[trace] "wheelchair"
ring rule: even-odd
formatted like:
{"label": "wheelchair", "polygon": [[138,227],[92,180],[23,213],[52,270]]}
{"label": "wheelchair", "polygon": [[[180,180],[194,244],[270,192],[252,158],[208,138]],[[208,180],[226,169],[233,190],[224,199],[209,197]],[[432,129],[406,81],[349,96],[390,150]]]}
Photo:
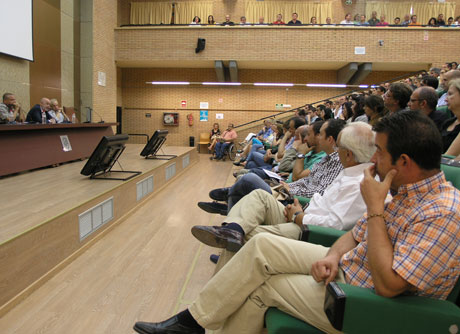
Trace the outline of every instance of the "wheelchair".
{"label": "wheelchair", "polygon": [[[224,149],[223,158],[222,156],[222,161],[225,161],[227,157],[232,161],[234,161],[236,157],[237,152],[236,152],[237,150],[235,146],[235,143],[231,143],[229,146]],[[213,160],[214,158],[215,157],[211,156],[210,159]],[[212,153],[213,155],[215,154],[213,153]]]}

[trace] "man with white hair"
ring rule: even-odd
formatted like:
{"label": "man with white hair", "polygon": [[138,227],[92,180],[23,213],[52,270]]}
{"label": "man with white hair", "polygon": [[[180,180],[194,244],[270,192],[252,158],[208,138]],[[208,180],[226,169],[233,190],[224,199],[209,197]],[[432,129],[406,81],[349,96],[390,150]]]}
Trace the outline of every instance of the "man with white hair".
{"label": "man with white hair", "polygon": [[[252,237],[258,233],[265,232],[294,239],[300,239],[304,225],[318,225],[343,230],[350,230],[360,217],[365,213],[366,207],[360,192],[360,183],[364,176],[364,170],[370,166],[369,162],[375,151],[374,134],[370,125],[362,122],[355,122],[347,125],[339,134],[337,144],[338,155],[344,168],[333,182],[328,186],[323,195],[315,194],[304,211],[296,198],[294,204],[285,206],[279,202],[270,194],[266,191],[259,189],[253,191],[244,197],[233,206],[224,222],[225,226],[194,226],[191,231],[197,239],[211,247],[224,248],[232,252],[236,252],[243,246],[244,240],[248,241]],[[233,254],[222,256],[218,265],[224,257],[226,262]]]}

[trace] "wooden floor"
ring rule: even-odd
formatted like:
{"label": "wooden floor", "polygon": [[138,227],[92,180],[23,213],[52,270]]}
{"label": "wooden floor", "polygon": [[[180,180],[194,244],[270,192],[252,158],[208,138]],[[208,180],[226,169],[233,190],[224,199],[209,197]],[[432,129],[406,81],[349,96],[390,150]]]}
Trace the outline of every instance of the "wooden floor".
{"label": "wooden floor", "polygon": [[[56,214],[61,214],[89,200],[98,195],[123,184],[123,181],[115,181],[102,182],[95,180],[91,180],[86,176],[81,175],[80,172],[87,160],[64,164],[54,168],[46,168],[0,179],[0,206],[1,210],[0,221],[0,244],[48,220],[53,219]],[[164,160],[143,159],[139,154],[144,145],[128,144],[119,161],[124,170],[147,172],[168,162]],[[184,147],[165,147],[162,154],[182,154],[190,148]],[[120,166],[116,164],[113,169],[120,170]]]}
{"label": "wooden floor", "polygon": [[206,154],[200,154],[200,161],[147,201],[125,221],[114,229],[58,274],[36,291],[31,296],[0,319],[0,333],[42,333],[46,334],[71,333],[95,334],[100,333],[133,333],[132,327],[135,321],[142,320],[150,321],[163,320],[189,304],[212,275],[214,266],[209,260],[209,255],[217,250],[200,244],[190,233],[190,228],[197,224],[219,224],[222,216],[208,214],[196,207],[199,200],[209,200],[208,193],[211,189],[231,184],[234,179],[230,173],[232,166],[231,162],[211,162]]}

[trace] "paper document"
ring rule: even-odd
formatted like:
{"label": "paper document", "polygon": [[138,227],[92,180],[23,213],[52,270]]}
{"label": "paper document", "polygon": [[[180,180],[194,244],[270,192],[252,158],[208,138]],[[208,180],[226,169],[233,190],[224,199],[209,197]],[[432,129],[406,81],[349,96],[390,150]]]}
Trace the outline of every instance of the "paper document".
{"label": "paper document", "polygon": [[278,174],[266,169],[264,169],[264,172],[270,177],[278,180],[282,180],[282,177],[278,175]]}

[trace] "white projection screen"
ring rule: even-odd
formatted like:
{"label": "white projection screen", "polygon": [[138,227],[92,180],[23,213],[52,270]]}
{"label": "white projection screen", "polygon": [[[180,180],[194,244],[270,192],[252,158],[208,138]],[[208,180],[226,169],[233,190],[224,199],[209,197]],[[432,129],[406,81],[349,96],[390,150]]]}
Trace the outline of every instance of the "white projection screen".
{"label": "white projection screen", "polygon": [[0,53],[6,54],[31,61],[34,61],[33,48],[33,17],[32,6],[33,0],[0,0]]}

